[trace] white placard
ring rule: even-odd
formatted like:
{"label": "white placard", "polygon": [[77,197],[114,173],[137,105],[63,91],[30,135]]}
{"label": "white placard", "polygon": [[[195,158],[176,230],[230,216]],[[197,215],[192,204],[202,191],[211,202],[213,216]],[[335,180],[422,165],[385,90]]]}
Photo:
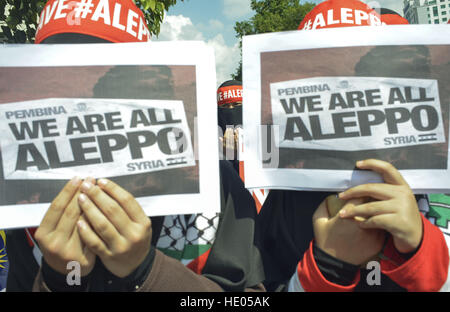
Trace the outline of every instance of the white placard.
{"label": "white placard", "polygon": [[358,184],[383,181],[373,172],[354,170],[356,161],[368,158],[378,158],[393,163],[400,171],[415,193],[449,192],[450,188],[448,129],[450,98],[448,87],[449,82],[450,28],[446,25],[392,25],[394,26],[333,28],[307,31],[293,31],[245,36],[243,40],[243,109],[245,184],[247,188],[341,191]]}
{"label": "white placard", "polygon": [[1,147],[2,170],[0,178],[0,229],[38,226],[51,201],[67,180],[74,176],[109,177],[134,194],[148,216],[200,213],[214,213],[220,211],[219,160],[217,148],[210,147],[217,142],[217,106],[210,104],[216,101],[216,81],[214,52],[202,42],[164,42],[109,44],[0,45],[0,83]]}

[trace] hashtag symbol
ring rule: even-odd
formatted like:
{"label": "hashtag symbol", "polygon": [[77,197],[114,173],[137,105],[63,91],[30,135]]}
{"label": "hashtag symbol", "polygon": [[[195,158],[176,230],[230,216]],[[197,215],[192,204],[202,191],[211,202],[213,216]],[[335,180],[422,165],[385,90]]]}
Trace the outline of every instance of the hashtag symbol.
{"label": "hashtag symbol", "polygon": [[307,24],[306,22],[303,28],[303,30],[311,30],[312,26],[312,21],[311,19],[307,21]]}
{"label": "hashtag symbol", "polygon": [[81,17],[82,18],[86,18],[87,16],[87,14],[92,13],[92,8],[94,7],[94,3],[93,5],[92,0],[81,0],[81,2],[79,2],[74,10],[75,14],[76,19],[77,18]]}

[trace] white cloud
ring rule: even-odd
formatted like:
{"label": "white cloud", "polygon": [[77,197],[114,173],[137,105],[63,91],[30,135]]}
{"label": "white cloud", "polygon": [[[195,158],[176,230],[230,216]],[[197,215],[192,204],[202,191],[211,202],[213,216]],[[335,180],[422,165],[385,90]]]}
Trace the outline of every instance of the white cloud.
{"label": "white cloud", "polygon": [[217,36],[212,39],[207,41],[207,45],[212,46],[215,52],[216,67],[217,77],[217,85],[221,84],[225,81],[231,79],[231,74],[234,73],[239,63],[240,57],[240,51],[238,43],[234,44],[234,46],[227,46],[223,37],[222,34],[218,34]]}
{"label": "white cloud", "polygon": [[197,30],[190,19],[181,15],[173,16],[167,15],[164,20],[163,24],[161,26],[161,30],[159,35],[157,39],[155,38],[156,41],[162,41],[185,40],[203,40],[203,34]]}
{"label": "white cloud", "polygon": [[208,27],[212,30],[222,30],[224,29],[224,25],[220,20],[212,19],[213,20],[209,20]]}
{"label": "white cloud", "polygon": [[234,20],[241,18],[247,15],[252,12],[251,7],[251,0],[224,0],[223,13],[226,17],[231,19]]}
{"label": "white cloud", "polygon": [[206,23],[200,23],[196,24],[196,28],[207,38],[213,37],[214,36],[218,33],[222,33],[224,31],[225,27],[225,26],[222,22],[222,21],[215,19],[211,19]]}
{"label": "white cloud", "polygon": [[[198,27],[193,24],[190,18],[185,17],[182,15],[173,16],[167,15],[164,20],[159,37],[152,40],[159,41],[192,40],[198,40],[206,42],[207,45],[213,47],[215,54],[217,83],[217,86],[227,80],[231,79],[231,74],[234,73],[239,63],[240,57],[240,52],[238,43],[236,43],[232,46],[228,46],[225,42],[223,35],[220,33],[211,39],[206,39],[200,30],[204,26]],[[208,24],[219,28],[224,26],[220,21],[212,20]]]}

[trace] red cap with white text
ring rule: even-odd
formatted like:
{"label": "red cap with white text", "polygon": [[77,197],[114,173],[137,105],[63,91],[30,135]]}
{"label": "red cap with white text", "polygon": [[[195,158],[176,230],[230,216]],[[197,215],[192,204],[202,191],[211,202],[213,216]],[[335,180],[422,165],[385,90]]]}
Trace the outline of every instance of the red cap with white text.
{"label": "red cap with white text", "polygon": [[240,102],[242,103],[242,92],[243,88],[241,82],[236,80],[230,80],[225,82],[218,88],[217,93],[217,102],[218,106],[221,106],[225,104]]}
{"label": "red cap with white text", "polygon": [[363,2],[356,0],[327,0],[315,6],[313,10],[307,14],[298,27],[299,30],[309,30],[325,28],[356,26],[382,26],[381,16],[373,9]]}
{"label": "red cap with white text", "polygon": [[65,33],[75,33],[93,36],[112,42],[146,42],[150,40],[150,33],[147,26],[145,18],[141,10],[136,6],[132,0],[58,0],[49,0],[42,11],[37,29],[35,43],[39,43],[53,35]]}
{"label": "red cap with white text", "polygon": [[386,8],[381,8],[380,10],[381,18],[382,22],[386,23],[388,25],[405,24],[409,24],[408,20],[403,17],[396,12]]}

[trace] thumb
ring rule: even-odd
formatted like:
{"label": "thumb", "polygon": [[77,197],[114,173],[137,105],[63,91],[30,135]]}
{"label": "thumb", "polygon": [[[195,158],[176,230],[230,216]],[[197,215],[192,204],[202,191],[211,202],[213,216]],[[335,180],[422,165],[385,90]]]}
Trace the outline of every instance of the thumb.
{"label": "thumb", "polygon": [[[322,219],[324,220],[328,220],[330,217],[327,206],[327,199],[321,202],[321,203],[317,208],[313,215],[313,223],[317,221]],[[333,196],[335,195],[331,195],[329,196]]]}

